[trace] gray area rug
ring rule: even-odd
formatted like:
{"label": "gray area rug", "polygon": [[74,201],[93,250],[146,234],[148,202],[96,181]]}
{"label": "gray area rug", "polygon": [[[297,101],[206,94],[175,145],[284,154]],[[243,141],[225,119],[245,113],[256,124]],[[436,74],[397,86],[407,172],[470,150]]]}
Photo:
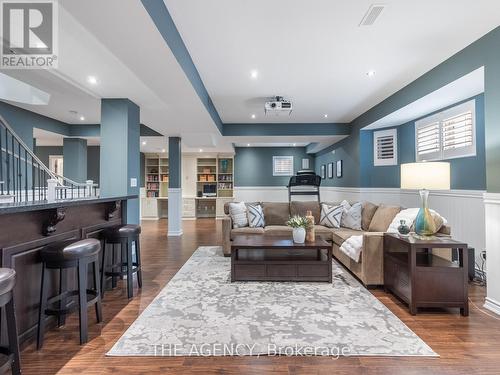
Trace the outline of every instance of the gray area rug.
{"label": "gray area rug", "polygon": [[107,354],[111,356],[209,356],[232,355],[269,355],[386,356],[438,356],[435,352],[369,292],[351,275],[338,264],[333,263],[333,283],[275,282],[230,282],[230,258],[223,257],[221,247],[200,247],[124,334]]}

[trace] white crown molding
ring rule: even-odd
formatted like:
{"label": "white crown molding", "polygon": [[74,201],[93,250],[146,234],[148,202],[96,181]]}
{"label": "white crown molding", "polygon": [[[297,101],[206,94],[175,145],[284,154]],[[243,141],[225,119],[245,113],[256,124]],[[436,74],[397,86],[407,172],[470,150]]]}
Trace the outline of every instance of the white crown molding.
{"label": "white crown molding", "polygon": [[485,308],[494,313],[498,315],[500,315],[500,302],[497,301],[489,297],[486,297],[485,299],[484,308]]}

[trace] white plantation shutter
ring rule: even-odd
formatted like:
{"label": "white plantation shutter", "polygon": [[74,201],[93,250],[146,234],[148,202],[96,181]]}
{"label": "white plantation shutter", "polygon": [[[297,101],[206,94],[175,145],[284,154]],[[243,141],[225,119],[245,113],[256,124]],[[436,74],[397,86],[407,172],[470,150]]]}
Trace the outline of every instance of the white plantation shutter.
{"label": "white plantation shutter", "polygon": [[452,159],[451,158],[472,156],[476,155],[475,130],[475,100],[472,100],[416,122],[416,161]]}
{"label": "white plantation shutter", "polygon": [[436,122],[426,123],[422,123],[422,125],[416,127],[417,160],[428,160],[436,158],[440,158],[441,152],[440,126],[440,122]]}
{"label": "white plantation shutter", "polygon": [[444,120],[442,126],[443,152],[444,158],[459,156],[473,152],[471,149],[474,145],[474,133],[472,111],[468,111]]}
{"label": "white plantation shutter", "polygon": [[389,129],[391,130],[378,131],[374,132],[374,166],[397,165],[397,129]]}
{"label": "white plantation shutter", "polygon": [[293,176],[294,172],[293,163],[293,156],[273,156],[273,176]]}

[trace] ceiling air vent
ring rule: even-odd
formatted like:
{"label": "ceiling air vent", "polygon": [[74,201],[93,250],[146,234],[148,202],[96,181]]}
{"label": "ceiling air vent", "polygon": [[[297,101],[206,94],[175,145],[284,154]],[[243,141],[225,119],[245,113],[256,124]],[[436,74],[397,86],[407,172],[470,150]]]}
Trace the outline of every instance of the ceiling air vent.
{"label": "ceiling air vent", "polygon": [[359,26],[372,26],[380,15],[385,7],[385,5],[383,4],[372,4],[364,16]]}

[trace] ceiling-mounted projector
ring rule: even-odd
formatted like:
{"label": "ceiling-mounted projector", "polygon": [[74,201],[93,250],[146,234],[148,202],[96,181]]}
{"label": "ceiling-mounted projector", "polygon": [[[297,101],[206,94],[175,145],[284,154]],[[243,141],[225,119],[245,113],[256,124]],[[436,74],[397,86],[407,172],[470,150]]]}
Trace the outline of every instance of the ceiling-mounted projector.
{"label": "ceiling-mounted projector", "polygon": [[284,99],[283,96],[275,96],[272,101],[265,102],[265,114],[273,115],[277,116],[290,115],[292,111],[292,103],[288,100]]}

